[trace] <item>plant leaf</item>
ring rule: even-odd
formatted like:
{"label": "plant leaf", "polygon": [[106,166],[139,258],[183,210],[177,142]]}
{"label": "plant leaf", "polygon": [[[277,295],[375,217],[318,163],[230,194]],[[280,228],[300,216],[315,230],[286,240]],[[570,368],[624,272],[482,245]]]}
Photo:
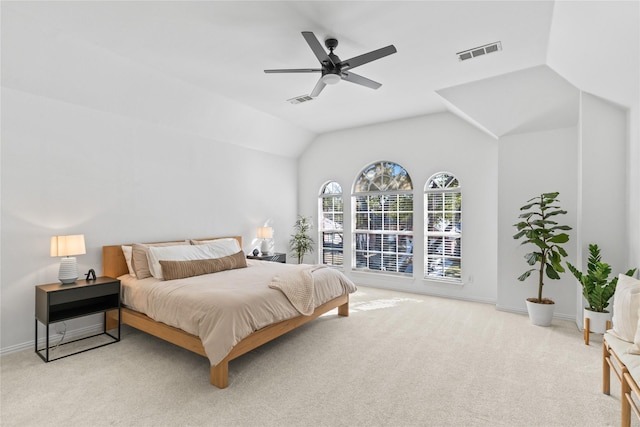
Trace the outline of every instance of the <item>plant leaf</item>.
{"label": "plant leaf", "polygon": [[531,269],[527,271],[520,276],[519,276],[517,280],[522,281],[526,280],[535,269]]}
{"label": "plant leaf", "polygon": [[549,277],[551,279],[560,279],[560,277],[559,275],[551,264],[547,263],[546,262],[545,270],[547,277]]}

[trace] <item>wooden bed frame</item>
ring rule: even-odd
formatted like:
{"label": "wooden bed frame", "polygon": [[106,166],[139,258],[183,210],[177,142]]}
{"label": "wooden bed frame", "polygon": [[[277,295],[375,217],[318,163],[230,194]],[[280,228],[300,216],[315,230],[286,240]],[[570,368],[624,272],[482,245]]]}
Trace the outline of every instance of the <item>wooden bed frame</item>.
{"label": "wooden bed frame", "polygon": [[[349,294],[344,294],[321,305],[309,316],[302,315],[264,327],[245,338],[233,347],[230,353],[220,362],[210,368],[210,383],[219,388],[226,388],[228,384],[228,365],[230,361],[312,320],[333,309],[338,307],[338,316],[349,316]],[[143,314],[123,306],[121,310],[121,322],[205,357],[207,357],[200,338],[177,328],[155,321]],[[102,260],[103,264],[103,275],[115,278],[128,273],[128,268],[120,245],[103,246]],[[107,313],[107,329],[117,328],[118,319],[117,310]],[[242,238],[238,236],[230,236],[237,239],[242,248]],[[196,240],[212,240],[218,238],[208,238]]]}

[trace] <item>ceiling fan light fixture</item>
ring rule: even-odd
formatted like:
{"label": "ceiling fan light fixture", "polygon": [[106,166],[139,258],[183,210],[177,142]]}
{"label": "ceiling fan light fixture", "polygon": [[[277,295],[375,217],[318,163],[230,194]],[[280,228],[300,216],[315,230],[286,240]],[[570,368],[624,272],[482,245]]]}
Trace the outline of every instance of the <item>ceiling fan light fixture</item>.
{"label": "ceiling fan light fixture", "polygon": [[327,73],[329,74],[324,74],[321,78],[322,82],[328,85],[330,85],[337,84],[341,79],[340,75],[335,74],[331,74]]}

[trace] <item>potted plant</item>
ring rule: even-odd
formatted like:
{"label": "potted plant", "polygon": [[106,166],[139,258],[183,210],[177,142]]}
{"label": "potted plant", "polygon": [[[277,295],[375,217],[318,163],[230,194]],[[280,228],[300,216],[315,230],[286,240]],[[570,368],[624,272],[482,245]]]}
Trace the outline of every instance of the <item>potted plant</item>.
{"label": "potted plant", "polygon": [[[618,280],[617,276],[609,280],[611,269],[610,265],[601,261],[601,256],[599,247],[595,244],[589,244],[589,256],[587,264],[587,272],[585,275],[569,262],[566,263],[568,268],[582,286],[582,293],[588,304],[583,311],[584,319],[589,318],[589,329],[591,332],[602,333],[606,332],[606,324],[607,320],[611,320],[611,314],[607,309],[610,300],[613,296],[615,292]],[[636,268],[628,270],[625,274],[628,276],[634,276]]]}
{"label": "potted plant", "polygon": [[314,241],[308,234],[312,227],[311,219],[304,216],[299,216],[294,225],[295,234],[291,235],[290,244],[292,254],[297,257],[298,264],[301,264],[305,254],[313,252]]}
{"label": "potted plant", "polygon": [[528,270],[518,277],[519,282],[526,280],[534,271],[538,271],[538,293],[537,298],[528,298],[526,302],[530,320],[534,325],[543,326],[549,326],[553,317],[554,301],[548,298],[543,298],[544,277],[555,280],[560,278],[559,274],[565,271],[561,263],[562,258],[567,256],[567,251],[561,246],[569,241],[569,235],[564,232],[572,229],[566,225],[560,225],[552,218],[568,213],[559,207],[557,199],[559,192],[544,193],[529,200],[519,211],[524,211],[519,216],[520,221],[514,225],[518,231],[512,238],[517,239],[524,239],[521,244],[530,244],[534,249],[524,256],[528,264],[535,267]]}

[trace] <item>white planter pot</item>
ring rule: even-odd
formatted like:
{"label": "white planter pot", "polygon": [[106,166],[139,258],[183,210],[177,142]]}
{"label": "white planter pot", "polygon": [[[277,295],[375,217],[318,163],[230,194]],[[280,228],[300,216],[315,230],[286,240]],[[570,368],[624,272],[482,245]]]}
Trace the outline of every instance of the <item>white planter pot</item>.
{"label": "white planter pot", "polygon": [[606,332],[606,322],[612,320],[612,313],[608,312],[596,312],[583,308],[583,319],[590,318],[589,324],[590,322],[589,331],[591,332],[603,334]]}
{"label": "white planter pot", "polygon": [[527,309],[531,323],[537,326],[550,326],[552,322],[553,315],[555,307],[555,304],[544,304],[534,303],[527,300],[526,303]]}

